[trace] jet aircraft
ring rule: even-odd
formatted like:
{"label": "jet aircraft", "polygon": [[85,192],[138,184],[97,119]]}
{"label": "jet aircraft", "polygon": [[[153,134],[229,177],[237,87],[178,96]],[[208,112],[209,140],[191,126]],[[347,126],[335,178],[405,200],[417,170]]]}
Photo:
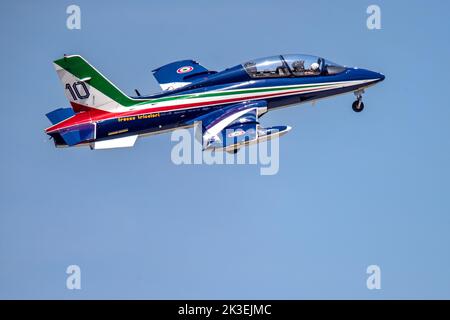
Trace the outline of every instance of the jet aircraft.
{"label": "jet aircraft", "polygon": [[135,96],[129,96],[122,91],[82,57],[78,55],[67,55],[53,62],[57,73],[64,87],[66,96],[70,102],[71,108],[60,108],[46,114],[52,125],[45,130],[57,147],[78,146],[88,146],[92,149],[107,149],[133,146],[138,137],[191,127],[201,121],[203,150],[216,150],[236,153],[243,146],[281,136],[290,130],[290,126],[278,126],[263,128],[258,121],[260,117],[270,111],[287,106],[310,102],[340,94],[353,92],[356,96],[356,101],[352,105],[354,112],[360,112],[365,108],[361,98],[364,90],[385,79],[384,75],[369,70],[342,66],[317,56],[297,54],[285,54],[251,60],[219,72],[209,70],[193,60],[184,60],[173,62],[153,70],[153,74],[163,91],[152,95],[141,95],[137,89]]}

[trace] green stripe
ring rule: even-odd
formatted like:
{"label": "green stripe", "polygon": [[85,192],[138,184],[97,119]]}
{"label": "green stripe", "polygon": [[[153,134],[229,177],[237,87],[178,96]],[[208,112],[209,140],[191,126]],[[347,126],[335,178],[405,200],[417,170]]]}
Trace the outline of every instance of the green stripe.
{"label": "green stripe", "polygon": [[124,94],[118,89],[107,79],[97,71],[85,60],[79,56],[71,56],[69,57],[65,57],[58,60],[54,61],[54,63],[72,74],[76,77],[80,79],[86,78],[90,77],[91,78],[87,83],[92,86],[113,100],[124,106],[131,106],[136,104],[137,102]]}
{"label": "green stripe", "polygon": [[239,94],[269,92],[274,91],[291,90],[311,88],[318,87],[328,86],[330,84],[321,84],[319,85],[302,85],[291,87],[281,87],[271,88],[253,89],[245,90],[225,91],[209,93],[199,94],[192,94],[176,96],[166,97],[154,99],[148,102],[155,103],[160,102],[171,101],[181,99],[205,98],[221,96],[225,96]]}

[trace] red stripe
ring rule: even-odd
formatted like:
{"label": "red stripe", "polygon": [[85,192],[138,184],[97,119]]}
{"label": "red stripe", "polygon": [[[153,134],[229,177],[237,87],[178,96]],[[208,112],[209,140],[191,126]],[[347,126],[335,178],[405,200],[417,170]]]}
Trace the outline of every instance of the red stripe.
{"label": "red stripe", "polygon": [[[71,102],[73,108],[79,110],[84,110],[85,112],[78,113],[73,117],[46,129],[47,133],[53,132],[65,128],[83,123],[87,123],[95,121],[103,120],[135,115],[170,111],[212,105],[224,104],[228,103],[273,97],[286,95],[286,93],[281,94],[277,93],[263,95],[228,99],[214,101],[210,101],[197,103],[185,104],[177,106],[170,106],[151,108],[130,111],[122,112],[109,112],[78,104]],[[302,89],[289,92],[288,94],[297,93],[308,91],[313,92],[324,88],[317,88],[315,89]],[[83,115],[83,117],[78,117],[79,115]]]}

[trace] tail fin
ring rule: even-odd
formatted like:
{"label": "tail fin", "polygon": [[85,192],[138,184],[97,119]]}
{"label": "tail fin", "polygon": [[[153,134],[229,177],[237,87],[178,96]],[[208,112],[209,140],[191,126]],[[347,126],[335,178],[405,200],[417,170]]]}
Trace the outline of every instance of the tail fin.
{"label": "tail fin", "polygon": [[85,60],[85,59],[78,55],[70,55],[54,61],[55,68],[60,79],[65,88],[65,92],[66,96],[70,102],[72,107],[75,112],[85,111],[93,108],[111,112],[116,111],[120,108],[132,105],[137,102],[125,94]]}

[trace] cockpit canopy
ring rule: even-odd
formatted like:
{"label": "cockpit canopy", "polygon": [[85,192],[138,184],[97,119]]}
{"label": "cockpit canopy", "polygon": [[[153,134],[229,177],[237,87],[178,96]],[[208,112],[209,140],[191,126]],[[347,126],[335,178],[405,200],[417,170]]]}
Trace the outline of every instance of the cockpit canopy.
{"label": "cockpit canopy", "polygon": [[329,75],[336,74],[345,71],[345,67],[339,65],[319,57],[308,55],[289,54],[285,55],[280,55],[257,59],[241,64],[250,77],[255,78],[269,78],[292,77],[301,77],[310,76]]}

